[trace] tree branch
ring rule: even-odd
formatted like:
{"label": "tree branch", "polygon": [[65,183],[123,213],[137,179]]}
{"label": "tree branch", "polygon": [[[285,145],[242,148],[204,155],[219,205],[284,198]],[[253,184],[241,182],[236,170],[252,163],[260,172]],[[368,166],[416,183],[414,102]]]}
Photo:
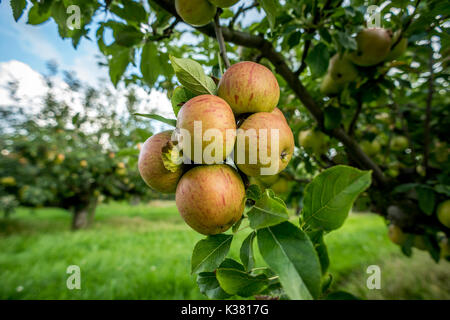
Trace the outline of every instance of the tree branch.
{"label": "tree branch", "polygon": [[357,104],[357,108],[353,118],[351,122],[348,130],[348,134],[352,137],[354,136],[354,133],[356,128],[356,124],[359,116],[362,110],[362,103],[361,99],[358,99]]}
{"label": "tree branch", "polygon": [[[284,58],[280,53],[276,51],[271,42],[267,41],[261,36],[252,35],[244,32],[232,30],[228,28],[222,28],[223,37],[225,41],[246,47],[258,49],[265,58],[269,59],[276,69],[277,73],[281,75],[292,90],[318,123],[319,128],[324,129],[324,116],[321,108],[312,97],[296,75],[287,64]],[[358,143],[341,128],[336,128],[328,133],[343,143],[346,148],[359,163],[361,168],[368,170],[372,170],[374,178],[378,184],[385,185],[388,181],[377,164],[361,150]],[[173,0],[156,0],[154,1],[167,11],[176,16],[178,16],[176,12]],[[215,37],[214,25],[211,24],[201,27],[195,29],[211,37]]]}
{"label": "tree branch", "polygon": [[227,56],[226,47],[222,32],[222,29],[220,25],[220,17],[221,11],[222,10],[218,9],[214,19],[214,27],[216,38],[218,42],[219,46],[220,54],[227,70],[230,66],[230,62]]}

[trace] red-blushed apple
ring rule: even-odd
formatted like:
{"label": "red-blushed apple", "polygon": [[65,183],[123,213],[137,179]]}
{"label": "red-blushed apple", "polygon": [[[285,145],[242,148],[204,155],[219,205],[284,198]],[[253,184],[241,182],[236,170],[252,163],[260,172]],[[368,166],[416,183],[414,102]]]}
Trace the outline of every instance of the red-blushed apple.
{"label": "red-blushed apple", "polygon": [[225,72],[220,81],[218,87],[218,95],[228,102],[235,114],[263,112],[272,112],[277,105],[280,97],[280,89],[276,78],[270,70],[263,65],[253,62],[245,61],[233,65]]}
{"label": "red-blushed apple", "polygon": [[266,112],[260,112],[251,115],[243,122],[238,131],[237,135],[234,158],[235,162],[239,169],[249,176],[273,175],[278,173],[286,167],[291,159],[294,151],[294,139],[292,131],[284,119],[276,115]]}
{"label": "red-blushed apple", "polygon": [[165,131],[152,136],[145,141],[140,151],[138,162],[138,168],[141,176],[148,186],[157,191],[164,193],[174,193],[178,182],[183,172],[182,166],[170,163],[170,158],[165,156],[166,153],[170,153],[173,147],[171,140],[172,134],[173,131]]}
{"label": "red-blushed apple", "polygon": [[193,98],[183,105],[178,114],[177,121],[177,130],[181,137],[184,129],[191,136],[180,140],[180,146],[183,150],[183,155],[197,163],[202,164],[211,164],[221,162],[233,151],[236,137],[236,124],[234,115],[230,107],[226,101],[217,96],[211,95],[201,95]]}
{"label": "red-blushed apple", "polygon": [[175,0],[175,7],[178,14],[185,22],[193,26],[202,26],[208,24],[214,17],[216,13],[217,9],[215,5],[206,0]]}
{"label": "red-blushed apple", "polygon": [[287,121],[283,113],[279,108],[275,108],[271,113],[277,116],[281,119],[283,119],[287,124]]}
{"label": "red-blushed apple", "polygon": [[359,32],[356,38],[357,46],[356,51],[351,53],[349,57],[353,63],[359,66],[372,66],[377,64],[385,60],[389,53],[392,39],[392,35],[390,31],[382,28],[369,28],[363,30]]}
{"label": "red-blushed apple", "polygon": [[221,233],[226,231],[241,218],[245,207],[245,188],[241,178],[237,172],[231,167],[227,165],[208,165],[204,166],[198,166],[185,173],[180,180],[176,192],[176,205],[182,217],[189,226],[198,232],[205,235],[212,235]]}

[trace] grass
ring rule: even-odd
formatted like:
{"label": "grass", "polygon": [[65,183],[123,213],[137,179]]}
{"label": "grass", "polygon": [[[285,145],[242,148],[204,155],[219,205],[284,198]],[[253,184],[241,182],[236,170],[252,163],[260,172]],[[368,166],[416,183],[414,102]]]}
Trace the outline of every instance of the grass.
{"label": "grass", "polygon": [[[94,225],[89,229],[76,232],[70,231],[70,215],[63,210],[45,208],[31,212],[27,209],[20,209],[10,220],[0,220],[0,299],[204,299],[196,287],[195,280],[190,274],[190,256],[195,243],[203,237],[189,229],[181,219],[174,204],[170,202],[155,202],[147,205],[130,206],[119,203],[101,205],[98,209]],[[383,220],[375,215],[351,215],[343,228],[326,236],[331,262],[330,272],[334,275],[334,288],[346,290],[364,298],[375,299],[450,299],[450,272],[449,263],[435,264],[425,253],[415,252],[413,259],[402,256],[397,247],[388,241]],[[368,290],[365,284],[368,276],[365,271],[370,264],[380,265],[382,272],[382,290]],[[67,275],[66,270],[69,265],[78,265],[81,270],[81,290],[68,290],[66,286]],[[232,245],[231,256],[238,258],[239,245],[248,232],[240,232]]]}

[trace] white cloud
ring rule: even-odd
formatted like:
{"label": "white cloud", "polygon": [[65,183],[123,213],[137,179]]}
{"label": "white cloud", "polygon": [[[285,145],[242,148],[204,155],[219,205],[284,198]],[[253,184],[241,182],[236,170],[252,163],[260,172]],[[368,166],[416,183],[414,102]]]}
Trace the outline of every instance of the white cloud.
{"label": "white cloud", "polygon": [[[15,60],[0,63],[0,105],[7,106],[18,105],[26,108],[32,113],[38,113],[42,104],[42,100],[47,92],[47,88],[44,77],[25,63]],[[170,118],[175,118],[172,109],[171,104],[165,93],[152,89],[150,93],[139,87],[134,87],[137,96],[140,102],[137,108],[137,112],[144,113],[155,112],[162,116]],[[52,90],[56,100],[66,103],[72,107],[73,114],[83,109],[83,97],[82,93],[74,92],[69,90],[68,86],[58,75],[52,78],[54,86]],[[113,104],[111,107],[116,109],[119,113],[124,113],[128,112],[126,108],[126,96],[127,91],[122,87],[116,89],[108,82],[106,85],[113,95]],[[15,96],[18,98],[18,102],[11,98],[8,87],[11,82],[17,83]],[[154,121],[153,125],[156,131],[167,130],[167,126]]]}

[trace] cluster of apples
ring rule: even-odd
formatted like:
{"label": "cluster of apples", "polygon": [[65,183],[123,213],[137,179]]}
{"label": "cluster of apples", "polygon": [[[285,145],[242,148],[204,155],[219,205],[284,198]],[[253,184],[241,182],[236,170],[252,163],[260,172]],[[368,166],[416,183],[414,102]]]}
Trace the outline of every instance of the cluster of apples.
{"label": "cluster of apples", "polygon": [[356,38],[357,48],[354,52],[348,53],[342,55],[338,54],[334,55],[330,60],[328,70],[322,82],[320,90],[325,95],[334,95],[339,93],[347,83],[355,81],[358,76],[358,70],[356,66],[363,67],[368,67],[377,65],[385,61],[391,61],[397,59],[406,51],[408,42],[406,38],[402,38],[399,42],[400,32],[394,33],[390,30],[382,28],[368,28],[359,32]]}
{"label": "cluster of apples", "polygon": [[[184,103],[177,115],[177,123],[175,131],[166,131],[150,137],[141,147],[138,164],[141,176],[150,187],[160,192],[176,194],[176,204],[181,215],[188,225],[198,232],[207,235],[217,234],[226,231],[241,218],[245,205],[245,187],[240,174],[229,164],[233,161],[242,173],[250,177],[260,177],[263,168],[276,167],[275,176],[288,165],[294,151],[294,139],[293,134],[282,112],[276,107],[280,97],[280,89],[276,78],[268,68],[257,63],[245,61],[232,65],[223,75],[218,85],[217,95],[199,95]],[[210,163],[204,156],[209,148],[222,156],[219,162]],[[182,149],[182,158],[191,161],[177,166],[173,156],[178,154]],[[209,140],[204,138],[204,133],[212,128],[219,136]],[[178,133],[184,130],[190,134],[190,141],[185,141]],[[244,161],[236,161],[237,154],[244,154]],[[256,149],[256,161],[248,161]],[[195,126],[201,122],[201,133]],[[200,151],[201,157],[196,157],[195,150]],[[266,155],[267,163],[261,155]],[[187,144],[191,144],[190,148],[185,148]],[[260,143],[264,139],[266,143]]]}
{"label": "cluster of apples", "polygon": [[[392,242],[396,244],[401,246],[405,244],[408,240],[408,238],[412,238],[412,246],[420,250],[428,250],[427,245],[425,239],[423,235],[411,234],[404,232],[400,227],[395,224],[390,224],[388,230],[388,236]],[[438,221],[447,228],[450,228],[450,200],[445,200],[438,205],[436,211],[436,216]],[[442,236],[439,242],[439,245],[441,249],[441,255],[444,259],[450,257],[450,248],[448,245],[448,237]]]}
{"label": "cluster of apples", "polygon": [[179,16],[187,23],[193,26],[202,26],[208,24],[214,17],[217,11],[217,7],[223,8],[227,8],[232,6],[240,0],[176,0],[175,3],[176,10]]}

